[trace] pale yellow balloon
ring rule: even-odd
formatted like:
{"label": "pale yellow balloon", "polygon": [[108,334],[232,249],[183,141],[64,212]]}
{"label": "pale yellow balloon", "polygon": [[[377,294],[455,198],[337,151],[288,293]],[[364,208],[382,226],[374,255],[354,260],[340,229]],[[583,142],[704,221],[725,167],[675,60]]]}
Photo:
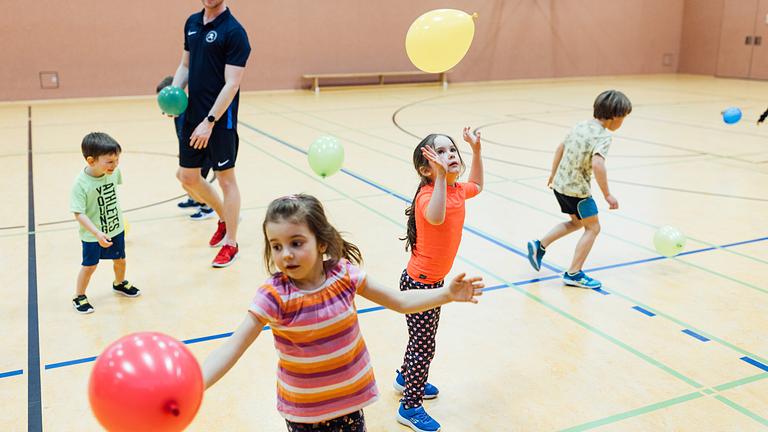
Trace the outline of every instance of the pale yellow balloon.
{"label": "pale yellow balloon", "polygon": [[406,49],[408,57],[416,67],[426,72],[438,73],[446,71],[458,64],[466,54],[472,42],[474,34],[474,24],[473,17],[462,11],[453,9],[438,9],[427,12],[416,19],[409,28],[406,38]]}
{"label": "pale yellow balloon", "polygon": [[127,236],[130,230],[130,223],[126,220],[124,218],[124,234]]}

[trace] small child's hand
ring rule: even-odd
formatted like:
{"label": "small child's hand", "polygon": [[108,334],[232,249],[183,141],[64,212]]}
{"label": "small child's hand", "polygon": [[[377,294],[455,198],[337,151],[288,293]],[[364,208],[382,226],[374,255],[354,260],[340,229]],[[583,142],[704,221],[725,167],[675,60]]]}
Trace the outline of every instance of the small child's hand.
{"label": "small child's hand", "polygon": [[101,232],[100,231],[97,235],[97,239],[100,245],[104,248],[108,248],[112,246],[111,238],[108,237],[105,233]]}
{"label": "small child's hand", "polygon": [[482,277],[472,277],[465,280],[466,273],[461,273],[452,280],[449,286],[449,292],[452,301],[478,303],[477,297],[483,294],[482,289],[485,285],[482,282]]}
{"label": "small child's hand", "polygon": [[463,130],[463,137],[465,141],[469,144],[475,154],[480,151],[481,145],[481,136],[480,132],[473,134],[470,132],[471,128],[466,126]]}
{"label": "small child's hand", "polygon": [[609,205],[609,209],[613,210],[619,208],[619,205],[618,200],[612,195],[610,194],[605,196],[605,200]]}
{"label": "small child's hand", "polygon": [[547,187],[551,189],[553,188],[554,176],[555,175],[550,175],[550,176],[547,181]]}
{"label": "small child's hand", "polygon": [[448,171],[448,167],[446,162],[440,158],[436,151],[431,147],[425,145],[422,149],[422,153],[429,162],[431,168],[436,171],[436,174],[444,176]]}

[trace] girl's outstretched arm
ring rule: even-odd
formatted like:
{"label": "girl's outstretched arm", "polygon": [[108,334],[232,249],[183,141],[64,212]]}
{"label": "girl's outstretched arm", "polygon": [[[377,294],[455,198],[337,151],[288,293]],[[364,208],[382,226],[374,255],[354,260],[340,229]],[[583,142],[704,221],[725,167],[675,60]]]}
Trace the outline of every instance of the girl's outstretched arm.
{"label": "girl's outstretched arm", "polygon": [[208,356],[203,364],[202,369],[205,387],[207,389],[215,383],[227,373],[258,336],[262,330],[263,325],[253,314],[249,312],[243,321],[230,338]]}
{"label": "girl's outstretched arm", "polygon": [[463,273],[456,276],[448,286],[435,289],[400,291],[382,285],[368,277],[360,295],[387,308],[404,314],[419,312],[437,307],[450,302],[466,302],[477,303],[484,287],[481,277],[464,278],[467,274]]}
{"label": "girl's outstretched arm", "polygon": [[480,132],[473,134],[470,133],[470,127],[465,127],[463,130],[463,138],[470,146],[473,152],[473,157],[468,181],[477,185],[478,187],[478,192],[482,191],[484,178],[481,154],[481,136]]}

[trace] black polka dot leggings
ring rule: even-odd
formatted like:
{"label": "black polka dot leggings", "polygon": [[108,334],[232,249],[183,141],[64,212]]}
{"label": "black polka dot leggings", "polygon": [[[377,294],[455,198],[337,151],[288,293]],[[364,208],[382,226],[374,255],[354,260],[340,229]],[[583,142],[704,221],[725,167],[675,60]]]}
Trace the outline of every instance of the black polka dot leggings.
{"label": "black polka dot leggings", "polygon": [[[401,372],[405,381],[405,389],[401,401],[406,409],[422,406],[424,391],[428,376],[430,364],[435,354],[435,340],[440,314],[440,307],[425,311],[406,315],[409,337]],[[444,281],[440,281],[433,284],[426,284],[412,279],[404,269],[400,281],[400,290],[404,291],[416,289],[431,289],[443,287]]]}
{"label": "black polka dot leggings", "polygon": [[362,410],[329,420],[311,424],[303,423],[297,423],[286,420],[287,428],[288,432],[366,432],[365,420]]}

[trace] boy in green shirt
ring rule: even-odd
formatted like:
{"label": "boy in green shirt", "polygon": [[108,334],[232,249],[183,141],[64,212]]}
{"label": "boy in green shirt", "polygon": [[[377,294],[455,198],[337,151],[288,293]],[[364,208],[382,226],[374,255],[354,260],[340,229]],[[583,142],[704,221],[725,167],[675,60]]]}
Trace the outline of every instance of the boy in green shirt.
{"label": "boy in green shirt", "polygon": [[80,225],[79,233],[82,244],[83,256],[82,267],[77,278],[76,295],[73,299],[73,305],[77,312],[88,315],[94,311],[85,294],[90,278],[95,271],[100,259],[113,259],[115,278],[112,291],[130,297],[140,296],[140,291],[124,278],[126,270],[124,231],[125,227],[117,193],[117,185],[122,184],[122,176],[118,168],[121,147],[114,139],[105,133],[95,132],[85,136],[81,145],[82,153],[88,165],[84,169],[77,178],[71,192],[70,207]]}

